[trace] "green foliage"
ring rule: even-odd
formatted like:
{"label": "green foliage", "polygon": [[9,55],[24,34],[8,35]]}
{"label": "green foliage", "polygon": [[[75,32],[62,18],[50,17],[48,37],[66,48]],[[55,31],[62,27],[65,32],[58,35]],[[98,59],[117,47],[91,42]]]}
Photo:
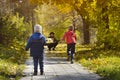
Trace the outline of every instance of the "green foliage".
{"label": "green foliage", "polygon": [[[114,49],[119,50],[120,46],[119,45],[119,36],[117,35],[120,35],[120,31],[119,28],[120,22],[119,24],[120,19],[117,17],[120,17],[119,11],[120,9],[119,7],[120,1],[113,0],[107,1],[109,0],[101,0],[103,1],[96,0],[97,2],[95,6],[94,7],[94,12],[95,10],[94,14],[89,13],[94,17],[92,18],[91,16],[90,20],[94,22],[92,25],[97,27],[98,31],[97,29],[97,40],[98,40],[96,44],[97,44],[97,47],[101,48],[100,46],[102,46],[102,48],[108,49]],[[95,17],[97,18],[94,18]]]}
{"label": "green foliage", "polygon": [[[76,54],[76,59],[83,59],[83,63],[85,60],[85,65],[88,66],[93,69],[94,65],[95,66],[95,70],[97,67],[98,73],[99,73],[104,76],[110,77],[113,80],[115,80],[109,75],[114,75],[115,78],[116,76],[116,80],[119,80],[119,76],[118,76],[120,72],[114,71],[114,69],[119,70],[120,69],[114,66],[119,66],[117,65],[113,66],[113,64],[107,65],[106,67],[102,66],[98,66],[98,64],[100,65],[104,59],[107,61],[106,59],[101,57],[110,56],[120,56],[119,50],[120,46],[120,42],[119,38],[120,32],[120,5],[120,0],[68,0],[58,0],[60,1],[52,0],[48,0],[50,1],[44,0],[28,0],[32,5],[33,6],[28,6],[28,4],[26,0],[25,6],[20,6],[22,5],[18,3],[17,4],[19,8],[18,9],[19,12],[24,12],[20,14],[22,15],[26,15],[26,21],[31,20],[32,13],[34,8],[35,14],[35,20],[37,20],[33,22],[39,23],[43,26],[44,30],[44,34],[48,36],[49,32],[53,31],[54,32],[56,33],[57,38],[61,39],[60,38],[63,34],[69,25],[71,25],[71,17],[69,13],[71,10],[71,8],[74,8],[81,17],[83,22],[83,26],[88,25],[86,26],[98,28],[97,29],[97,40],[96,45],[94,49],[102,48],[105,50],[100,50],[92,51],[89,50],[86,52],[83,51],[84,54]],[[23,63],[25,59],[27,56],[23,49],[27,38],[31,32],[30,30],[32,26],[28,23],[24,23],[24,18],[19,17],[19,13],[15,15],[11,15],[5,16],[0,17],[0,44],[3,44],[0,48],[0,58],[5,59],[7,59],[13,62],[22,63]],[[10,9],[9,9],[4,6],[3,10],[1,7],[1,10],[6,13],[9,11],[10,14]],[[28,10],[22,10],[26,5],[26,8],[31,8]],[[93,65],[90,64],[92,64],[91,62],[95,63],[95,61],[100,63]],[[115,57],[114,59],[110,58],[109,60],[110,60],[114,61]],[[41,5],[37,8],[36,5]],[[87,60],[91,60],[89,61],[87,63]],[[114,64],[118,63],[119,64],[118,62],[114,63]],[[78,30],[82,30],[81,28]],[[24,3],[21,4],[23,5],[24,5]],[[25,12],[28,11],[28,13]],[[85,30],[88,31],[88,30],[89,29]],[[106,51],[106,50],[108,50],[110,51]],[[98,58],[103,58],[101,59]]]}
{"label": "green foliage", "polygon": [[120,79],[119,74],[120,76],[120,64],[119,66],[120,62],[120,58],[117,56],[120,56],[120,52],[118,50],[118,52],[111,50],[107,51],[109,50],[103,51],[105,50],[90,50],[86,51],[81,51],[76,54],[76,60],[78,61],[83,65],[87,67],[89,67],[87,68],[97,73],[103,77],[105,78],[102,80],[118,80]]}
{"label": "green foliage", "polygon": [[[10,46],[11,51],[10,52],[11,55],[9,57],[10,60],[15,63],[22,64],[26,61],[26,59],[28,59],[29,56],[28,53],[24,50],[24,46],[23,46],[24,44],[23,42],[14,43],[12,46]],[[12,53],[12,54],[11,53]]]}
{"label": "green foliage", "polygon": [[[99,29],[99,31],[102,31],[98,33],[97,37],[98,37],[98,42],[97,42],[97,46],[100,48],[100,46],[102,46],[101,48],[105,48],[105,49],[112,49],[115,50],[116,49],[116,50],[119,50],[120,46],[119,44],[120,44],[120,41],[119,41],[120,30],[119,29],[115,30],[116,29],[102,30],[102,29]],[[106,46],[106,44],[108,45]],[[103,46],[102,45],[103,45]]]}
{"label": "green foliage", "polygon": [[[12,62],[20,64],[23,64],[28,57],[29,56],[27,52],[24,50],[24,45],[26,45],[22,42],[15,41],[10,47],[5,47],[1,46],[0,49],[0,58],[2,59],[6,59],[11,61]],[[18,42],[18,43],[17,44],[17,42]]]}
{"label": "green foliage", "polygon": [[[45,3],[39,6],[35,9],[35,16],[36,18],[35,23],[38,23],[42,25],[43,29],[43,31],[44,35],[49,36],[50,31],[51,32],[55,32],[55,34],[58,40],[59,39],[60,39],[63,34],[69,25],[71,25],[71,20],[69,16],[70,16],[69,13],[62,13],[63,7],[60,11],[60,8],[59,10],[57,6],[53,5],[49,5]],[[67,9],[65,8],[64,8],[65,10]]]}
{"label": "green foliage", "polygon": [[18,12],[16,15],[11,14],[8,16],[1,16],[0,19],[0,29],[1,27],[0,32],[0,64],[1,62],[0,67],[0,75],[2,75],[2,77],[0,77],[1,78],[3,78],[3,80],[6,80],[6,77],[16,76],[21,74],[23,69],[23,65],[22,65],[28,57],[28,53],[24,50],[25,46],[26,40],[30,34],[32,30],[31,28],[31,24],[29,23],[25,23],[24,21],[24,17],[19,17],[19,16]]}
{"label": "green foliage", "polygon": [[19,14],[15,14],[17,15],[13,15],[5,16],[1,17],[1,21],[2,23],[0,25],[1,25],[0,34],[1,39],[2,38],[0,42],[1,44],[8,45],[12,43],[14,39],[17,39],[19,41],[25,41],[27,37],[30,32],[31,27],[30,26],[28,23],[24,23],[24,18],[22,17],[23,18],[19,17]]}
{"label": "green foliage", "polygon": [[0,58],[0,64],[1,62],[0,67],[0,75],[7,76],[20,76],[24,68],[24,66],[23,65],[19,65],[11,62],[7,60],[1,60]]}
{"label": "green foliage", "polygon": [[107,57],[105,58],[98,58],[90,60],[87,60],[83,59],[79,62],[81,63],[85,66],[89,68],[90,69],[91,69],[103,77],[107,78],[107,80],[119,80],[120,79],[119,74],[120,76],[120,64],[119,66],[120,62],[120,60],[119,62],[120,58],[114,57]]}
{"label": "green foliage", "polygon": [[17,15],[10,15],[7,17],[1,17],[1,21],[4,22],[0,24],[1,26],[2,24],[0,31],[0,37],[3,39],[0,39],[0,43],[2,44],[0,47],[1,48],[0,51],[0,57],[3,58],[9,59],[12,60],[12,61],[20,64],[21,63],[23,63],[28,56],[28,55],[24,50],[26,40],[30,33],[30,29],[31,29],[29,24],[28,23],[24,23],[24,18],[19,17],[19,14],[15,14]]}

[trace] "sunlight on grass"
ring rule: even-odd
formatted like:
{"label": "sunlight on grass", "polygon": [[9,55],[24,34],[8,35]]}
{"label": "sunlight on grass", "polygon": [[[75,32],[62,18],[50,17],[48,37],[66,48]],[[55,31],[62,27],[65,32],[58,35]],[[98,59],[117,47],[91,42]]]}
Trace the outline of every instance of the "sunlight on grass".
{"label": "sunlight on grass", "polygon": [[100,57],[92,59],[87,59],[83,58],[78,61],[80,63],[85,66],[89,69],[97,73],[103,77],[105,77],[105,80],[106,80],[107,77],[107,80],[120,80],[120,75],[119,77],[120,73],[120,58],[118,57],[107,57],[99,58]]}
{"label": "sunlight on grass", "polygon": [[[109,50],[104,51],[106,50],[90,50],[92,49],[88,46],[84,46],[77,44],[76,47],[75,60],[79,62],[81,64],[94,72],[98,73],[101,76],[105,78],[102,80],[120,80],[120,58],[118,56],[119,54],[120,53],[112,50],[107,51]],[[67,50],[67,45],[65,44],[59,44],[56,48],[56,50],[54,51],[49,51],[45,52],[47,53],[47,56],[52,57],[67,57],[66,48]]]}
{"label": "sunlight on grass", "polygon": [[[52,57],[56,56],[59,57],[66,57],[67,55],[67,44],[63,43],[59,43],[61,44],[58,44],[55,50],[56,51],[51,51],[53,50],[49,51],[48,50],[44,53],[47,53],[47,56]],[[78,44],[76,44],[76,52],[81,51],[87,50],[91,50],[91,48],[86,47],[88,48],[82,46]],[[46,46],[46,48],[47,48],[47,47]]]}

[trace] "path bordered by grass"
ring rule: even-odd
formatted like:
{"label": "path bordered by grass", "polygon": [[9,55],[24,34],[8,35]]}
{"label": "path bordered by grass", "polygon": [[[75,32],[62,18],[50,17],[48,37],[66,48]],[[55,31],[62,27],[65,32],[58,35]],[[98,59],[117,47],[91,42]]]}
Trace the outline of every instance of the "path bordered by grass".
{"label": "path bordered by grass", "polygon": [[[91,48],[82,46],[77,44],[76,47],[76,54],[75,59],[81,64],[94,72],[95,72],[102,76],[103,78],[104,76],[103,80],[120,80],[120,59],[119,57],[115,57],[114,54],[120,54],[118,53],[117,53],[113,51],[114,52],[110,51],[98,50],[93,50],[92,52]],[[52,51],[48,52],[48,56],[55,56],[66,57],[66,45],[64,44],[59,44],[56,49],[56,51]]]}
{"label": "path bordered by grass", "polygon": [[77,63],[71,64],[70,63],[70,62],[66,60],[66,45],[64,44],[59,44],[56,49],[56,51],[48,51],[46,47],[45,50],[45,71],[44,75],[41,76],[38,72],[38,75],[36,76],[32,76],[33,70],[33,65],[32,58],[29,59],[26,63],[26,65],[27,63],[26,68],[24,72],[26,75],[27,76],[20,79],[23,80],[97,80],[101,78],[96,74],[95,74],[92,72],[91,72],[83,67],[83,66]]}
{"label": "path bordered by grass", "polygon": [[33,65],[32,58],[29,59],[26,63],[26,70],[25,68],[24,73],[26,76],[21,78],[20,80],[97,80],[101,78],[98,76],[98,75],[91,72],[90,72],[82,66],[81,65],[76,63],[72,64],[69,63],[71,62],[66,61],[66,58],[56,57],[45,57],[44,75],[40,75],[39,71],[37,76],[33,76],[32,73],[33,75]]}
{"label": "path bordered by grass", "polygon": [[119,52],[103,50],[89,50],[87,51],[81,51],[77,52],[76,59],[76,60],[84,66],[100,75],[105,78],[102,79],[104,80],[120,80],[120,57],[115,55],[116,54],[118,55]]}

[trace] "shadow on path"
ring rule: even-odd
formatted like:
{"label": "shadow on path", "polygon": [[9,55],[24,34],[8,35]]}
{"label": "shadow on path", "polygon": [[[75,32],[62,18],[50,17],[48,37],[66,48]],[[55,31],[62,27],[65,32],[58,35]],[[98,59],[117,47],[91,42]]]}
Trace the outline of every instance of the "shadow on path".
{"label": "shadow on path", "polygon": [[24,71],[24,75],[26,75],[19,80],[99,80],[100,78],[98,75],[91,72],[86,69],[79,64],[75,63],[74,64],[70,64],[70,62],[66,61],[66,58],[62,57],[63,58],[59,57],[45,57],[45,63],[44,61],[45,65],[44,67],[45,71],[43,72],[45,72],[43,76],[42,74],[42,76],[38,74],[37,76],[32,76],[33,70],[33,65],[32,58],[30,58],[30,59],[26,61],[26,69]]}

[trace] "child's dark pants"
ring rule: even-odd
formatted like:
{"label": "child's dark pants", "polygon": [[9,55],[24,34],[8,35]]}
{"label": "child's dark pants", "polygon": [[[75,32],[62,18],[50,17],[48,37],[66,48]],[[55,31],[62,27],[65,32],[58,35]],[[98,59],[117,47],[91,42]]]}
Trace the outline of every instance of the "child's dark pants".
{"label": "child's dark pants", "polygon": [[38,62],[40,67],[40,72],[43,72],[43,66],[44,68],[43,63],[43,56],[39,56],[37,57],[33,57],[34,67],[34,72],[37,72],[38,66]]}
{"label": "child's dark pants", "polygon": [[68,57],[71,56],[71,60],[75,59],[74,58],[75,48],[75,43],[70,43],[72,44],[67,44],[67,49]]}

